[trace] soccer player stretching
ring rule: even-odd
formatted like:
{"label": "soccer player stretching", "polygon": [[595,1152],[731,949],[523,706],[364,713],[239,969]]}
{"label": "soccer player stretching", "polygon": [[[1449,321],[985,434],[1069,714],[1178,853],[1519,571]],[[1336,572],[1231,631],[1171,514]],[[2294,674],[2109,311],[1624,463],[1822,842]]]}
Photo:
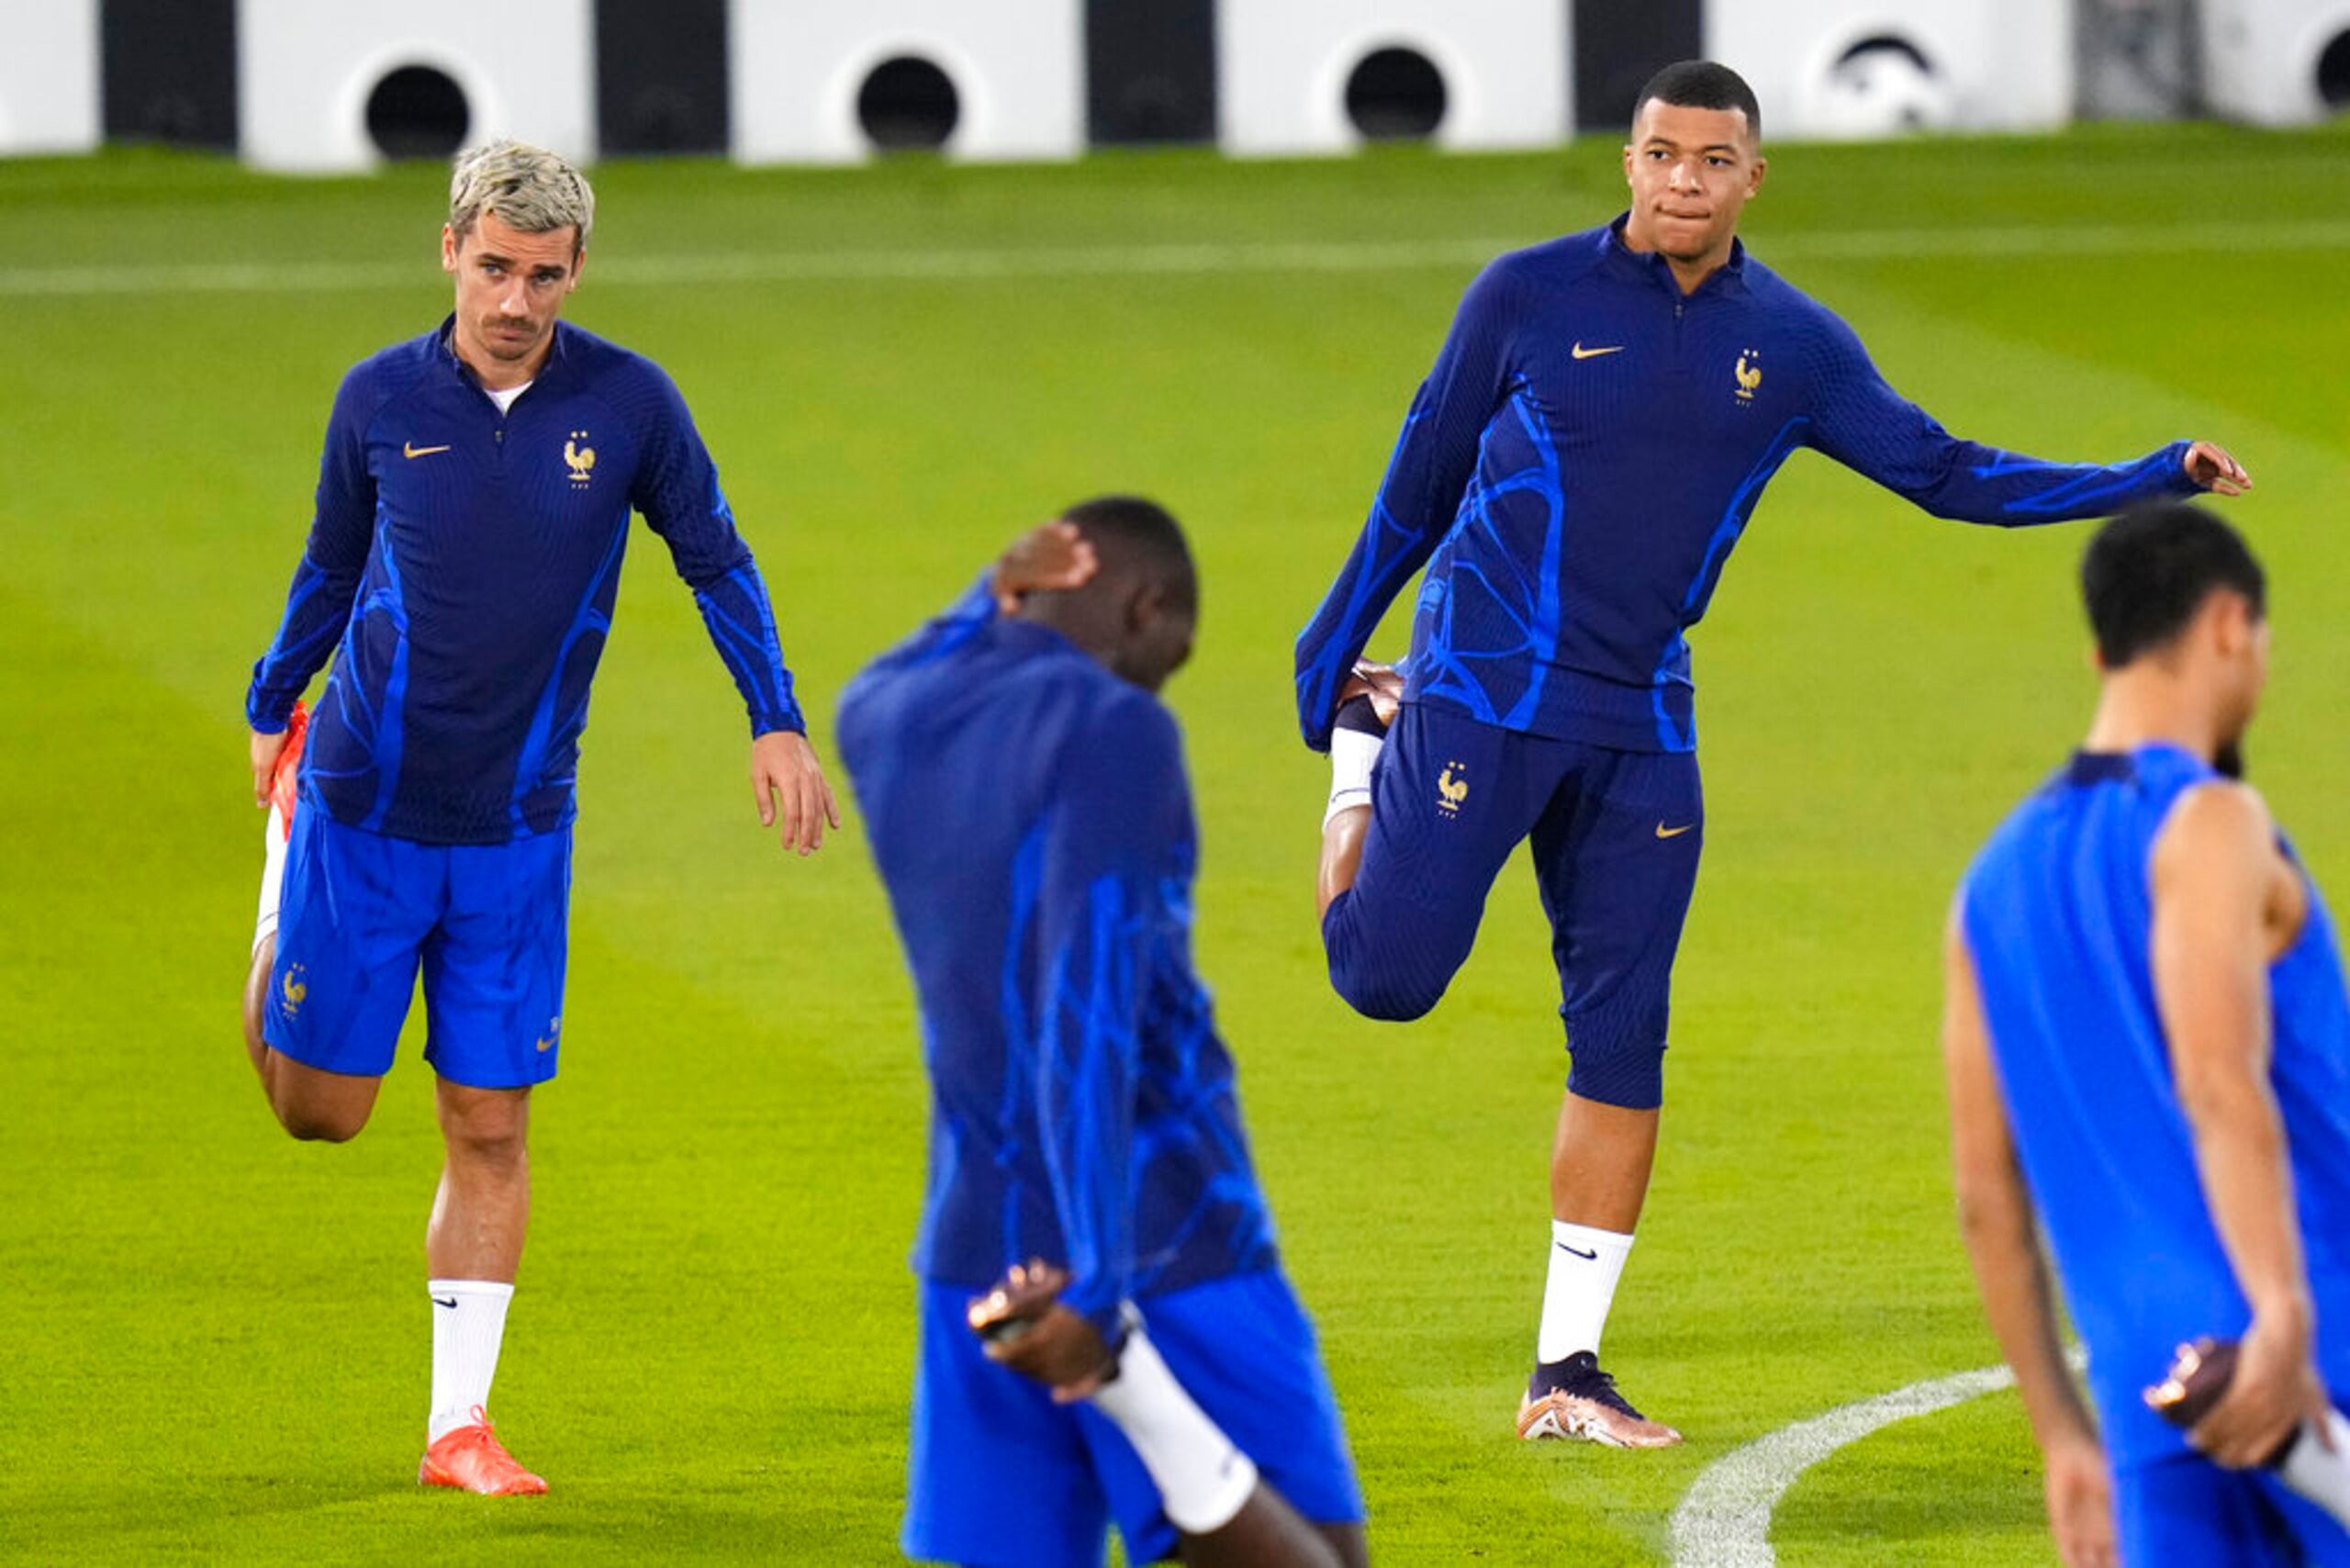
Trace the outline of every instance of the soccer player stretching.
{"label": "soccer player stretching", "polygon": [[[593,196],[578,172],[550,152],[505,141],[464,155],[455,167],[442,262],[455,282],[455,312],[435,330],[364,360],[344,377],[328,425],[313,521],[276,638],[256,666],[247,700],[254,798],[271,810],[259,922],[244,1003],[248,1050],[276,1117],[296,1138],[346,1140],[366,1123],[421,971],[446,1161],[426,1237],[433,1317],[432,1397],[421,1482],[488,1493],[543,1492],[492,1436],[485,1411],[526,1226],[528,1090],[554,1075],[561,1038],[575,766],[591,681],[609,628],[632,508],[661,533],[749,708],[758,814],[804,855],[838,819],[784,668],[765,588],[677,388],[657,366],[557,319],[584,266]],[[334,665],[312,718],[297,700],[331,651]]]}
{"label": "soccer player stretching", "polygon": [[[1726,67],[1694,61],[1665,68],[1641,92],[1624,160],[1632,206],[1611,223],[1499,258],[1478,277],[1416,399],[1362,534],[1296,648],[1296,700],[1306,743],[1331,750],[1334,774],[1317,888],[1331,983],[1354,1008],[1376,1019],[1415,1019],[1433,1007],[1469,953],[1490,885],[1515,845],[1528,838],[1551,930],[1572,1064],[1550,1163],[1552,1233],[1534,1372],[1518,1412],[1519,1435],[1660,1447],[1678,1434],[1638,1414],[1598,1364],[1601,1333],[1645,1196],[1655,1153],[1671,971],[1705,838],[1686,640],[1770,477],[1797,447],[1809,445],[1939,515],[2008,527],[2108,513],[2141,498],[2249,483],[2231,457],[2209,444],[2178,442],[2114,468],[2054,465],[1957,440],[1882,381],[1850,328],[1746,253],[1734,230],[1764,175],[1753,94]],[[1409,660],[1399,672],[1355,665],[1389,601],[1425,564]]]}
{"label": "soccer player stretching", "polygon": [[[2255,791],[2238,780],[2241,740],[2266,678],[2264,575],[2240,538],[2203,509],[2174,502],[2125,515],[2098,534],[2081,571],[2100,676],[2100,698],[2083,748],[2001,825],[1964,879],[1947,935],[1944,1039],[1962,1223],[1984,1302],[2044,1456],[2047,1510],[2069,1565],[2136,1564],[2350,1564],[2350,1532],[2263,1466],[2307,1423],[2345,1439],[2328,1406],[2350,1396],[2350,1005],[2334,930],[2315,888]],[[2141,1399],[2180,1344],[2209,1337],[2242,1342],[2229,1391],[2188,1433],[2165,1424]],[[2039,1238],[2043,1224],[2074,1322],[2088,1350],[2094,1427],[2064,1366]],[[2286,1477],[2343,1515],[2350,1495],[2323,1436],[2303,1435]]]}
{"label": "soccer player stretching", "polygon": [[1278,1265],[1269,1212],[1252,1170],[1228,1057],[1191,958],[1191,889],[1197,843],[1179,730],[1153,694],[1190,654],[1198,595],[1192,561],[1174,520],[1147,500],[1112,497],[1087,502],[1021,540],[970,596],[860,673],[845,694],[838,732],[916,988],[933,1098],[929,1188],[913,1264],[923,1281],[904,1549],[908,1556],[1001,1568],[1098,1565],[1113,1518],[1135,1563],[1181,1552],[1190,1563],[1341,1564],[1363,1561],[1360,1499],[1311,1326]]}

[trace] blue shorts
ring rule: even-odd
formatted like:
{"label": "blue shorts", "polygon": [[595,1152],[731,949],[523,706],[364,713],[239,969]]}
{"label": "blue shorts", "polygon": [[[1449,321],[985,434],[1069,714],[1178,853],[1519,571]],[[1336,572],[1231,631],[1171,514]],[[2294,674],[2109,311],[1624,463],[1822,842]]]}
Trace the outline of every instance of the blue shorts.
{"label": "blue shorts", "polygon": [[2227,1471],[2195,1454],[2121,1470],[2113,1477],[2120,1562],[2131,1568],[2350,1568],[2350,1535],[2326,1513],[2292,1493],[2267,1473]]}
{"label": "blue shorts", "polygon": [[1371,820],[1357,879],[1327,910],[1322,927],[1333,986],[1357,1010],[1375,1018],[1413,1019],[1432,1009],[1471,951],[1489,889],[1517,843],[1528,839],[1561,983],[1562,1016],[1573,1060],[1568,1087],[1587,1099],[1643,1110],[1660,1105],[1672,966],[1692,897],[1703,837],[1701,778],[1694,754],[1629,752],[1510,731],[1421,701],[1403,706],[1374,767]]}
{"label": "blue shorts", "polygon": [[[1089,1405],[1057,1406],[1045,1386],[990,1361],[964,1321],[968,1287],[925,1282],[920,1289],[921,1348],[914,1384],[908,1505],[901,1545],[909,1558],[990,1568],[1091,1568],[1105,1562],[1108,1526],[1115,1521],[1132,1563],[1152,1562],[1174,1553],[1179,1535],[1163,1512],[1157,1489],[1120,1431]],[[1332,1391],[1321,1365],[1313,1327],[1281,1272],[1271,1270],[1238,1274],[1140,1301],[1151,1341],[1182,1386],[1304,1518],[1326,1525],[1360,1522],[1363,1507]]]}
{"label": "blue shorts", "polygon": [[569,827],[495,846],[432,846],[350,828],[306,795],[295,814],[287,848],[275,951],[263,1026],[268,1046],[291,1059],[329,1072],[374,1077],[387,1072],[421,970],[428,1025],[426,1057],[442,1078],[474,1088],[517,1088],[551,1079],[556,1069],[565,960],[571,836]]}

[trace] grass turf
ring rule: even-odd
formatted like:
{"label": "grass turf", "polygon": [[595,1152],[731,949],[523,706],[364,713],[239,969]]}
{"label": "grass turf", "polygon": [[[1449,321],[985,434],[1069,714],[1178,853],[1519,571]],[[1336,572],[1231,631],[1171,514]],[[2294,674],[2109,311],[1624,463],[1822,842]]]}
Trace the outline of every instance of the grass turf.
{"label": "grass turf", "polygon": [[[1239,1058],[1259,1161],[1348,1417],[1382,1562],[1659,1562],[1671,1506],[1705,1463],[1756,1435],[1845,1400],[1991,1359],[1951,1224],[1933,1042],[1936,935],[1950,886],[1988,826],[2074,740],[2090,695],[2068,581],[2078,530],[2008,534],[1937,523],[1815,456],[1792,463],[1762,506],[1695,644],[1711,841],[1680,969],[1663,1158],[1607,1345],[1634,1397],[1691,1435],[1663,1455],[1517,1446],[1507,1428],[1541,1283],[1544,1156],[1561,1066],[1545,933],[1522,865],[1504,874],[1473,959],[1432,1019],[1400,1028],[1354,1019],[1324,985],[1307,897],[1323,775],[1291,729],[1287,648],[1355,531],[1402,412],[1472,267],[1449,261],[1362,269],[665,282],[639,260],[1545,236],[1617,210],[1612,148],[1536,157],[1234,164],[1194,154],[1101,157],[1069,168],[751,173],[691,162],[607,167],[595,254],[572,317],[664,361],[685,387],[765,567],[821,745],[843,679],[1054,505],[1113,487],[1158,494],[1194,530],[1207,584],[1200,656],[1169,694],[1187,728],[1205,841],[1199,954]],[[517,1450],[556,1490],[519,1507],[415,1491],[428,1332],[420,1243],[437,1148],[413,1033],[368,1133],[341,1149],[292,1145],[269,1124],[236,1045],[234,1015],[258,856],[241,760],[239,698],[298,551],[320,426],[341,369],[446,310],[432,256],[439,173],[274,182],[205,159],[120,154],[0,165],[0,824],[6,824],[0,1168],[0,1551],[36,1561],[890,1561],[901,1482],[923,1102],[911,1012],[880,895],[854,827],[809,864],[765,849],[744,798],[737,702],[656,543],[640,536],[585,747],[565,1074],[537,1100],[538,1213],[495,1403]],[[2124,457],[2183,433],[2231,442],[2261,481],[2237,517],[2271,565],[2279,653],[2255,767],[2322,879],[2346,886],[2350,588],[2336,503],[2350,477],[2350,330],[2317,286],[2344,241],[2294,234],[2350,199],[2344,139],[2183,129],[1865,149],[1785,148],[1748,229],[1757,252],[1852,319],[1892,378],[1963,433],[2056,457]],[[1819,1466],[1780,1508],[1782,1562],[2049,1562],[2020,1417],[1999,1396],[1885,1431]],[[2050,238],[1981,254],[1984,230]]]}

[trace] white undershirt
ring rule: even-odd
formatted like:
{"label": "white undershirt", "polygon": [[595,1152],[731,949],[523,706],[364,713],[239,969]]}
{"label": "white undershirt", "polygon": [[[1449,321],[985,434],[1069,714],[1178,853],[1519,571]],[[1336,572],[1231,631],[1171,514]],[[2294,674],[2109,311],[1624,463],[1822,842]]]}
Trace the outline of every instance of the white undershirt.
{"label": "white undershirt", "polygon": [[532,383],[527,382],[510,388],[501,389],[483,388],[503,415],[509,412],[512,404]]}

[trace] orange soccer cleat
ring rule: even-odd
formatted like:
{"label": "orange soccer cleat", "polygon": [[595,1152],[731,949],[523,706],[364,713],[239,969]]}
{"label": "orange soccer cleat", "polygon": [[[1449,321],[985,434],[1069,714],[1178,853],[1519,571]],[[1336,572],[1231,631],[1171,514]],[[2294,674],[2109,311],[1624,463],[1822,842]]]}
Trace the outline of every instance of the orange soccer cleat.
{"label": "orange soccer cleat", "polygon": [[286,738],[274,768],[269,799],[281,824],[289,834],[298,791],[298,764],[306,743],[309,711],[306,704],[297,700],[290,714],[285,733]]}
{"label": "orange soccer cleat", "polygon": [[474,1423],[452,1429],[430,1445],[420,1464],[419,1484],[456,1488],[486,1495],[521,1495],[544,1494],[548,1489],[545,1480],[523,1468],[499,1442],[482,1406],[472,1409]]}

